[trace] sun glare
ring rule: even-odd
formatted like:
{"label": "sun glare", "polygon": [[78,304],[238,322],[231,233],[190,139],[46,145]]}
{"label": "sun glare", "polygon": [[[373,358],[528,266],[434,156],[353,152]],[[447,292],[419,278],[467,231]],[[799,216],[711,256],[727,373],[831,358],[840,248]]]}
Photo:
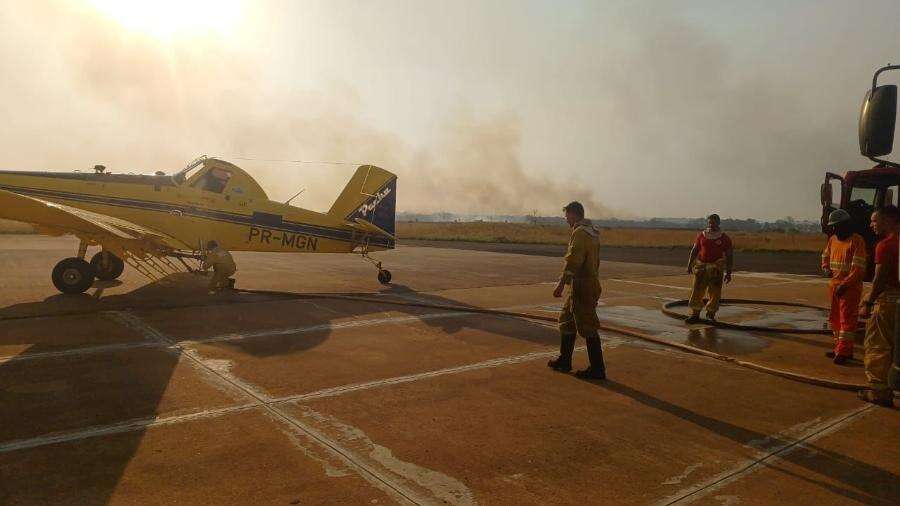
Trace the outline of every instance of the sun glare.
{"label": "sun glare", "polygon": [[219,32],[227,32],[236,26],[241,14],[241,0],[88,0],[97,10],[121,24],[125,29],[146,33],[153,36],[163,38],[186,35],[199,34],[212,31]]}

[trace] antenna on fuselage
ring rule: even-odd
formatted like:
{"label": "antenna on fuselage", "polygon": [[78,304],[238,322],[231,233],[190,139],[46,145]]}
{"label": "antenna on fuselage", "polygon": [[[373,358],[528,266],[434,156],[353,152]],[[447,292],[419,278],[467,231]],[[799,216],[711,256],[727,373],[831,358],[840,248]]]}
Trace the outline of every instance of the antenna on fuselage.
{"label": "antenna on fuselage", "polygon": [[305,191],[305,187],[298,192],[286,201],[285,204],[286,205],[290,204],[290,202],[300,195]]}

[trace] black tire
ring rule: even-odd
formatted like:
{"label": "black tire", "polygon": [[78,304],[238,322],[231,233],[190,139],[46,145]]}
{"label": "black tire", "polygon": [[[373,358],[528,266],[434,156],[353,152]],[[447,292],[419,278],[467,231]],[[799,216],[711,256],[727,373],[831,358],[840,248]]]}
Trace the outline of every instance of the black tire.
{"label": "black tire", "polygon": [[71,257],[60,261],[54,268],[52,272],[52,280],[54,285],[60,292],[68,294],[75,294],[82,293],[89,289],[93,284],[95,279],[94,269],[89,263],[82,259],[75,257]]}
{"label": "black tire", "polygon": [[102,258],[103,252],[98,252],[90,259],[90,264],[94,270],[96,278],[102,280],[107,281],[116,279],[123,273],[125,266],[124,261],[112,253],[107,252],[108,257],[106,269],[102,269]]}
{"label": "black tire", "polygon": [[378,271],[378,281],[382,284],[386,285],[390,283],[392,278],[391,272],[385,269],[383,269]]}

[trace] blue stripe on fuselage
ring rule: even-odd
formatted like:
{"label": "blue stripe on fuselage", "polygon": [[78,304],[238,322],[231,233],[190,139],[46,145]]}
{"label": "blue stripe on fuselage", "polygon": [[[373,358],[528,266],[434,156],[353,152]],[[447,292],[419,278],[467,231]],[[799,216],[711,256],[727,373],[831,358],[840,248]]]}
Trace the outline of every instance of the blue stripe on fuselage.
{"label": "blue stripe on fuselage", "polygon": [[[4,185],[0,185],[0,189],[31,196],[53,198],[78,202],[91,203],[169,213],[180,211],[183,215],[250,226],[261,226],[268,229],[299,233],[312,236],[349,242],[359,242],[353,240],[354,231],[284,221],[281,226],[266,226],[255,223],[252,216],[215,210],[198,208],[193,206],[181,206],[159,202],[67,192]],[[386,238],[376,237],[370,237],[369,244],[390,248],[394,247],[393,241]]]}

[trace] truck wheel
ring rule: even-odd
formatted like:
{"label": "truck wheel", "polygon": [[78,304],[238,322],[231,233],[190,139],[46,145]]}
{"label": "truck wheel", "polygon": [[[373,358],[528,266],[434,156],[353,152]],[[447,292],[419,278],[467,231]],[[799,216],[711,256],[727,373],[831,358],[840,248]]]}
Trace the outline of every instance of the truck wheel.
{"label": "truck wheel", "polygon": [[103,252],[98,252],[90,259],[90,264],[94,270],[96,278],[102,280],[107,281],[116,279],[121,275],[124,270],[124,261],[112,253],[107,252],[108,258],[105,270],[102,266],[102,260]]}
{"label": "truck wheel", "polygon": [[94,270],[90,264],[84,260],[76,257],[71,257],[60,261],[54,268],[52,272],[52,281],[55,287],[62,293],[71,294],[83,293],[93,285],[95,277]]}
{"label": "truck wheel", "polygon": [[378,272],[378,281],[382,284],[386,285],[390,283],[392,278],[391,272],[385,269],[383,269]]}

